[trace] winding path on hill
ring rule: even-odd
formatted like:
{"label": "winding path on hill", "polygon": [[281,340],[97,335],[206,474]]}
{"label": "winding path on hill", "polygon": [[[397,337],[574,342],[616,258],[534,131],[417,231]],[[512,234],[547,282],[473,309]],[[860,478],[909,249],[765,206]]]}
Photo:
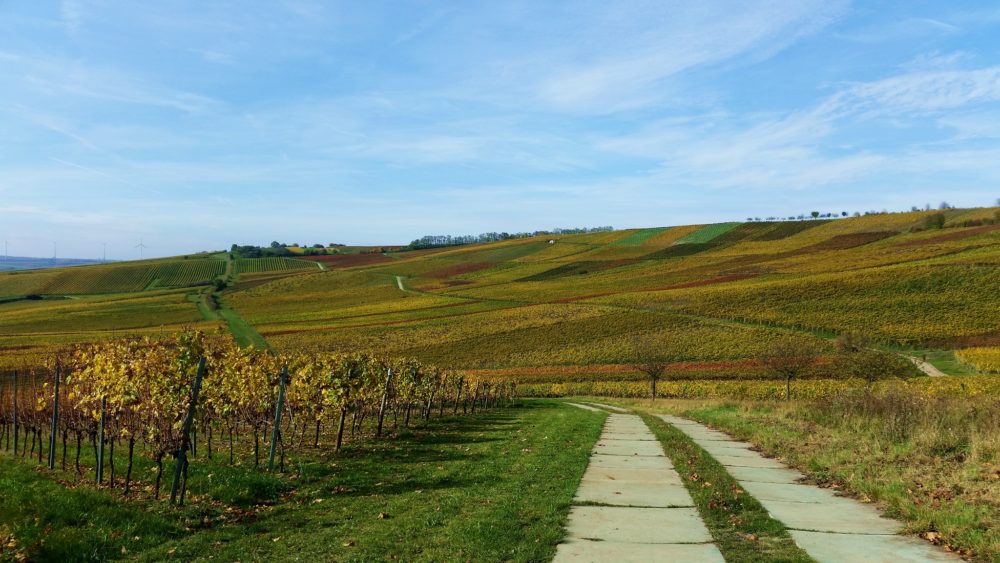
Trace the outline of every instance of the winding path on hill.
{"label": "winding path on hill", "polygon": [[909,360],[919,369],[927,375],[931,377],[948,377],[948,374],[941,371],[936,367],[928,362],[905,354],[899,354]]}
{"label": "winding path on hill", "polygon": [[[724,561],[688,492],[659,442],[639,416],[615,412],[607,416],[602,434],[595,445],[589,464],[573,502],[569,517],[566,540],[558,546],[554,562],[653,561],[675,561],[717,563]],[[601,410],[589,405],[569,403],[576,407],[595,412]]]}

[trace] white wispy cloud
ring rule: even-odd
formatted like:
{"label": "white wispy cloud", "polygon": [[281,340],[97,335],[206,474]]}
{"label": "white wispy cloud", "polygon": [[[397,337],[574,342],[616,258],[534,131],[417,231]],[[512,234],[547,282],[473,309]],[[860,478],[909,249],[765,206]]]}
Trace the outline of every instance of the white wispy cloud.
{"label": "white wispy cloud", "polygon": [[[843,130],[882,120],[921,119],[927,114],[941,114],[938,124],[956,131],[949,141],[996,136],[998,128],[981,113],[958,118],[945,111],[1000,101],[1000,66],[979,69],[907,73],[879,80],[851,84],[807,110],[782,115],[736,116],[714,114],[660,121],[636,133],[605,139],[599,145],[601,149],[660,161],[651,175],[661,181],[718,188],[776,189],[801,189],[849,183],[854,179],[889,173],[896,174],[917,170],[943,172],[961,170],[961,165],[970,170],[1000,171],[1000,160],[990,160],[997,150],[962,149],[945,152],[924,142],[881,149],[845,148],[834,141]],[[984,162],[997,162],[996,166],[984,166]]]}
{"label": "white wispy cloud", "polygon": [[[646,6],[633,6],[640,16],[630,20],[633,27],[615,30],[623,34],[613,37],[605,37],[598,51],[574,54],[581,62],[552,70],[540,83],[538,94],[545,102],[562,109],[599,111],[627,109],[648,104],[657,99],[652,87],[666,78],[700,66],[716,64],[740,56],[754,53],[772,55],[807,32],[815,32],[831,21],[846,5],[842,2],[818,2],[804,1],[773,4],[708,4],[702,3],[668,4],[657,9]],[[624,9],[612,3],[607,10]]]}
{"label": "white wispy cloud", "polygon": [[937,110],[956,108],[972,103],[990,102],[1000,100],[1000,65],[972,70],[951,70],[908,73],[880,80],[852,85],[833,99],[831,104],[854,111],[864,110],[874,107],[877,111],[890,112],[907,112]]}

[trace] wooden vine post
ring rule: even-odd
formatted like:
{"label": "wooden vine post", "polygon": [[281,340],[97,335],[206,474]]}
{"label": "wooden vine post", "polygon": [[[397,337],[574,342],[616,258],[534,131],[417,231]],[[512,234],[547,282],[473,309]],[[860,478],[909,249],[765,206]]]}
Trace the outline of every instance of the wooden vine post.
{"label": "wooden vine post", "polygon": [[284,399],[287,376],[287,367],[283,367],[280,374],[278,395],[276,405],[274,421],[271,438],[268,465],[268,472],[273,474],[274,468],[274,463],[277,447],[280,431],[281,420],[284,403]]}
{"label": "wooden vine post", "polygon": [[19,434],[18,411],[18,373],[15,369],[13,373],[13,441],[14,453],[16,454],[18,450]]}
{"label": "wooden vine post", "polygon": [[381,437],[383,427],[385,411],[387,407],[389,395],[393,374],[392,370],[390,367],[388,370],[385,387],[380,405],[377,426],[376,437]]}
{"label": "wooden vine post", "polygon": [[[177,462],[171,490],[170,504],[175,504],[177,500],[177,494],[180,487],[182,474],[186,476],[187,464],[187,451],[190,445],[190,434],[193,423],[202,381],[205,373],[206,365],[206,361],[203,356],[199,362],[198,368],[192,391],[191,399],[186,417],[183,423],[181,434],[181,443],[176,455]],[[183,505],[183,491],[182,491],[180,504]]]}
{"label": "wooden vine post", "polygon": [[48,466],[50,470],[55,469],[57,436],[59,415],[59,395],[61,372],[61,366],[57,361],[55,372],[53,398],[53,407],[51,425],[51,431],[49,443],[49,449]]}
{"label": "wooden vine post", "polygon": [[98,435],[98,451],[96,472],[96,483],[99,484],[103,483],[104,469],[104,447],[106,416],[106,397],[102,397],[101,402]]}

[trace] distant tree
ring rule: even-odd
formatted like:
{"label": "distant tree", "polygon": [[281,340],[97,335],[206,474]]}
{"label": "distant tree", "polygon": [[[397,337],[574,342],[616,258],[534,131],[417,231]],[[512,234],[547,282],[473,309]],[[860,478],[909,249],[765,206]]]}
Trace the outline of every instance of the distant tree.
{"label": "distant tree", "polygon": [[838,368],[848,376],[864,380],[869,391],[877,381],[888,378],[912,375],[916,369],[912,362],[894,353],[875,349],[873,341],[870,337],[857,333],[846,333],[839,336],[834,344],[839,355],[837,362]]}
{"label": "distant tree", "polygon": [[935,213],[925,217],[924,224],[926,229],[941,229],[944,227],[946,219],[944,213]]}
{"label": "distant tree", "polygon": [[276,249],[282,247],[283,245],[277,241],[273,241],[269,244],[272,249]]}
{"label": "distant tree", "polygon": [[654,402],[657,397],[657,383],[662,377],[672,359],[663,351],[663,342],[650,335],[635,338],[633,343],[632,358],[632,367],[646,376],[650,383],[651,398]]}
{"label": "distant tree", "polygon": [[952,208],[952,207],[947,201],[943,201],[939,204],[938,209],[941,210],[947,210]]}
{"label": "distant tree", "polygon": [[835,342],[835,347],[839,353],[854,353],[869,348],[872,341],[870,337],[859,333],[850,332],[839,335]]}
{"label": "distant tree", "polygon": [[318,249],[326,248],[323,246],[325,245],[319,244],[321,243],[317,243],[313,245],[313,248]]}
{"label": "distant tree", "polygon": [[814,347],[804,343],[794,342],[790,340],[781,340],[762,356],[762,362],[767,369],[784,378],[786,385],[786,400],[790,400],[791,394],[791,383],[793,379],[800,377],[802,373],[814,365],[817,360],[817,353]]}
{"label": "distant tree", "polygon": [[820,216],[820,212],[818,211],[812,211],[811,213],[811,217],[814,219],[818,218]]}

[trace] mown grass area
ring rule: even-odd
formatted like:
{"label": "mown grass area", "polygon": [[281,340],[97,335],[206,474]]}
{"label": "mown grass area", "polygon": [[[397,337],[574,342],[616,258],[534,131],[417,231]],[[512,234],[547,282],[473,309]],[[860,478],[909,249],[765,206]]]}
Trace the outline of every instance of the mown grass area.
{"label": "mown grass area", "polygon": [[660,441],[692,497],[705,523],[726,560],[732,562],[813,561],[810,557],[796,545],[784,525],[770,517],[766,509],[753,497],[741,489],[735,479],[708,453],[681,432],[657,417],[646,414],[642,418]]}
{"label": "mown grass area", "polygon": [[952,350],[928,350],[922,351],[918,350],[911,355],[925,360],[944,373],[955,376],[976,375],[980,374],[972,367],[960,361]]}
{"label": "mown grass area", "polygon": [[287,560],[534,561],[550,560],[561,537],[570,504],[602,425],[598,416],[550,401],[529,401],[510,408],[459,417],[441,417],[386,440],[351,443],[337,455],[328,447],[296,449],[283,475],[271,477],[244,465],[235,467],[198,458],[191,465],[189,506],[181,509],[144,499],[122,502],[120,492],[97,491],[88,484],[65,488],[59,481],[76,482],[67,474],[39,469],[31,462],[0,454],[0,536],[13,534],[17,550],[32,560],[89,561],[114,559],[283,561]]}
{"label": "mown grass area", "polygon": [[834,487],[865,502],[875,503],[890,517],[899,519],[906,524],[906,533],[928,537],[976,561],[1000,561],[1000,400],[982,397],[971,403],[960,398],[929,397],[898,389],[872,395],[860,389],[820,401],[764,402],[659,400],[653,408],[649,400],[613,401],[653,412],[669,412],[697,420],[757,445],[766,455],[781,458],[820,485]]}

